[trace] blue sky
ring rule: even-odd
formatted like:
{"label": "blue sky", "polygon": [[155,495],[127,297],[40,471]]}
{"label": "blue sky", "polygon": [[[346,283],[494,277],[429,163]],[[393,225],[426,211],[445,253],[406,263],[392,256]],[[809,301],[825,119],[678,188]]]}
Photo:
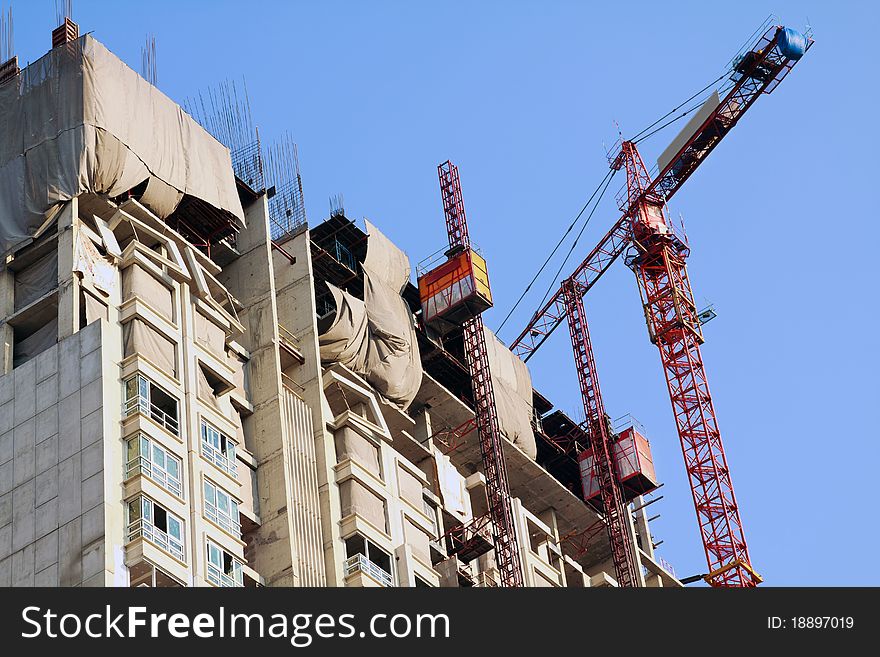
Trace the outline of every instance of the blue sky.
{"label": "blue sky", "polygon": [[[693,251],[689,266],[696,297],[714,302],[719,317],[706,326],[704,356],[754,564],[770,585],[880,585],[872,554],[880,535],[872,502],[878,460],[876,294],[870,290],[877,148],[872,39],[860,30],[880,20],[875,2],[766,2],[688,3],[485,2],[104,2],[76,0],[73,18],[139,71],[141,47],[148,32],[157,36],[159,88],[178,101],[225,79],[246,77],[256,121],[267,140],[289,131],[299,144],[308,213],[314,224],[327,215],[329,195],[343,193],[348,216],[373,220],[417,262],[443,245],[445,236],[435,165],[450,157],[460,169],[471,234],[488,258],[497,306],[485,318],[494,329],[606,171],[603,144],[616,140],[616,120],[625,134],[633,134],[718,76],[749,34],[770,12],[798,30],[810,19],[817,44],[773,95],[762,97],[673,200],[671,212],[684,215]],[[664,498],[650,508],[662,516],[653,525],[660,553],[683,577],[706,569],[658,354],[647,338],[633,274],[618,262],[586,298],[606,406],[613,416],[632,413],[647,426]],[[560,330],[530,362],[535,387],[572,413],[581,405],[567,335]],[[16,49],[23,62],[36,59],[47,50],[54,21],[54,3],[13,1]],[[574,253],[578,262],[618,217],[609,193]],[[508,342],[519,333],[550,282],[543,279],[500,334]],[[652,162],[674,134],[673,128],[640,145],[645,160]]]}

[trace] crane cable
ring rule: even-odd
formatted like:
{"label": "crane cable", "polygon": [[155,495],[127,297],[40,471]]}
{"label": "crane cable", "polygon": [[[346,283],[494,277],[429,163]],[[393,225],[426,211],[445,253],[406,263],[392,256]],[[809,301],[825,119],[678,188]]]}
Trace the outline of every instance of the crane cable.
{"label": "crane cable", "polygon": [[[599,193],[602,188],[614,175],[615,171],[609,169],[605,176],[568,227],[551,252],[508,313],[498,327],[495,333],[499,333],[535,283],[574,227],[592,202],[594,197]],[[584,231],[582,229],[578,236]]]}
{"label": "crane cable", "polygon": [[[579,240],[590,221],[605,193],[610,185],[613,178],[613,173],[605,184],[586,220],[582,226],[567,254],[550,285],[539,306],[543,307],[552,292],[557,285],[557,281],[577,245]],[[617,170],[612,170],[614,174]]]}
{"label": "crane cable", "polygon": [[[609,170],[567,229],[551,252],[496,330],[498,334],[526,296],[567,237],[591,203],[596,194],[601,190],[601,194],[596,203],[602,198],[615,172],[614,170]],[[638,143],[648,138],[696,110],[702,105],[703,101],[655,129],[651,130],[667,118],[698,97],[730,74],[730,69],[652,123],[631,138],[634,143]],[[597,207],[594,207],[577,236],[563,263],[552,282],[540,305],[542,306],[555,286],[562,269],[566,264]]]}
{"label": "crane cable", "polygon": [[[670,124],[668,123],[647,135],[643,136],[644,134],[686,105],[698,97],[717,83],[729,75],[730,70],[726,70],[721,76],[711,82],[687,99],[632,137],[629,141],[638,142]],[[680,116],[676,118],[682,118]]]}

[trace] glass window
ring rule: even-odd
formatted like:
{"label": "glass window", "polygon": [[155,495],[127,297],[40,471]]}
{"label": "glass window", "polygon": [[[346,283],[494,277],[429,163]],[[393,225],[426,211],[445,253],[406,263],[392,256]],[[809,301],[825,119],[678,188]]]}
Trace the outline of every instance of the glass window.
{"label": "glass window", "polygon": [[182,485],[180,480],[181,460],[163,447],[142,435],[140,435],[127,441],[127,459],[125,475],[126,479],[140,474],[148,477],[173,494],[182,497]]}
{"label": "glass window", "polygon": [[142,511],[141,500],[134,500],[128,504],[129,523],[137,522],[136,521],[141,519],[142,515]]}
{"label": "glass window", "polygon": [[231,495],[215,484],[206,479],[204,483],[204,514],[207,519],[213,522],[231,534],[238,536],[241,532],[238,503],[233,499]]}
{"label": "glass window", "polygon": [[171,536],[175,538],[179,541],[182,540],[182,526],[181,522],[171,515],[167,515],[167,533]]}
{"label": "glass window", "polygon": [[141,375],[135,375],[124,382],[125,408],[126,417],[138,412],[149,417],[177,436],[179,432],[178,417],[178,400]]}
{"label": "glass window", "polygon": [[212,542],[208,540],[207,547],[208,559],[207,578],[210,582],[218,586],[231,587],[239,587],[243,586],[243,577],[242,562],[237,559],[233,556],[220,548]]}
{"label": "glass window", "polygon": [[202,454],[205,459],[233,477],[237,477],[235,449],[235,443],[227,436],[203,420],[201,424],[202,442]]}
{"label": "glass window", "polygon": [[208,544],[208,557],[209,563],[213,564],[219,568],[223,568],[223,562],[221,552],[221,550],[214,544],[210,542]]}
{"label": "glass window", "polygon": [[175,479],[179,481],[180,477],[180,461],[176,458],[169,455],[167,459],[166,465],[166,469],[169,475]]}

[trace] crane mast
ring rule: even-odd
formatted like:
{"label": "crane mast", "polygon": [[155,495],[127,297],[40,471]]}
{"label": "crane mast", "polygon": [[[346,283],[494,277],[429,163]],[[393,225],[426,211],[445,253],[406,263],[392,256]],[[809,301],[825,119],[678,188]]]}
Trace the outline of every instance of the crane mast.
{"label": "crane mast", "polygon": [[[501,584],[507,587],[519,587],[523,585],[523,579],[502,442],[489,363],[482,317],[477,315],[466,320],[462,326],[465,353],[471,377],[477,430],[486,483],[489,511],[492,522],[496,561],[499,569]],[[457,166],[448,161],[438,166],[438,172],[449,241],[450,252],[471,249]]]}
{"label": "crane mast", "polygon": [[699,346],[703,341],[685,261],[690,252],[686,240],[680,239],[666,212],[665,205],[762,93],[771,93],[813,43],[812,39],[782,26],[770,26],[746,53],[734,62],[730,89],[684,139],[653,180],[649,174],[633,141],[624,141],[611,165],[614,170],[626,169],[626,194],[619,205],[623,215],[532,319],[510,348],[526,362],[567,316],[585,405],[589,402],[583,372],[596,382],[594,361],[584,358],[582,343],[590,344],[582,307],[574,303],[574,296],[582,298],[618,257],[630,248],[626,261],[636,274],[651,339],[659,348],[710,573],[705,578],[712,586],[737,587],[754,586],[762,581],[752,567]]}
{"label": "crane mast", "polygon": [[581,294],[574,279],[568,279],[562,284],[563,295],[568,314],[568,322],[579,383],[594,460],[593,466],[599,490],[618,585],[622,587],[637,587],[640,582],[632,543],[626,504],[620,487],[609,424],[599,386],[596,366]]}
{"label": "crane mast", "polygon": [[621,153],[613,165],[625,168],[627,176],[627,204],[634,198],[633,246],[625,261],[636,274],[651,340],[659,349],[709,569],[710,583],[714,586],[738,587],[753,586],[761,581],[752,568],[745,537],[699,346],[704,341],[686,266],[689,249],[685,241],[678,236],[668,217],[663,200],[656,192],[647,193],[646,183],[650,178],[635,144],[623,141]]}

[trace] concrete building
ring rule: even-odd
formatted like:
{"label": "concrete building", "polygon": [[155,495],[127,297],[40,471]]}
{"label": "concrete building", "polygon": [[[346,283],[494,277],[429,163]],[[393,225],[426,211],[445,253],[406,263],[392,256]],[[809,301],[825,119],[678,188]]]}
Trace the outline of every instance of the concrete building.
{"label": "concrete building", "polygon": [[[0,112],[17,138],[0,138],[0,318],[0,586],[495,586],[498,581],[476,431],[462,431],[474,417],[460,333],[439,337],[421,325],[418,291],[410,281],[408,258],[373,226],[360,227],[339,211],[313,227],[295,221],[279,227],[266,186],[238,177],[231,153],[177,106],[90,37],[69,36],[43,58],[0,84]],[[578,462],[568,445],[589,443],[579,426],[532,388],[526,368],[501,345],[495,361],[511,368],[513,385],[499,375],[501,421],[523,571],[527,586],[616,586],[601,515],[583,499]],[[646,512],[637,497],[631,525],[645,586],[679,586],[679,582],[655,558]]]}

